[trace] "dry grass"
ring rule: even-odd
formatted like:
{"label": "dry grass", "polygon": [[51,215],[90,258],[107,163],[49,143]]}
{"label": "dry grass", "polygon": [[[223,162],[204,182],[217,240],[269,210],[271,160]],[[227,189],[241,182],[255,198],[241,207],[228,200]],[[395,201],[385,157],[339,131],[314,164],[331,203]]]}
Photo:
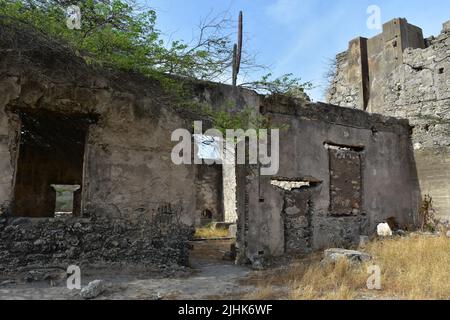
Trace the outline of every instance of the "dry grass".
{"label": "dry grass", "polygon": [[[324,265],[320,264],[321,255],[314,255],[307,261],[303,261],[284,269],[278,269],[264,276],[264,280],[248,279],[246,284],[256,284],[259,289],[244,296],[243,299],[258,300],[276,299],[281,298],[295,300],[315,300],[324,299],[328,300],[341,299],[354,299],[358,292],[354,289],[362,289],[365,283],[367,276],[360,273],[358,268],[352,266],[345,260],[341,260],[334,264],[330,264]],[[283,297],[281,295],[283,287],[285,289]]]}
{"label": "dry grass", "polygon": [[[420,236],[413,236],[405,238],[396,238],[372,242],[363,250],[374,256],[371,262],[357,266],[351,265],[345,260],[338,261],[336,264],[320,265],[320,259],[316,258],[308,262],[304,261],[290,267],[286,270],[278,270],[264,276],[264,279],[259,281],[259,289],[243,298],[260,299],[279,298],[279,288],[287,288],[286,294],[283,298],[298,300],[303,299],[314,300],[319,299],[336,300],[344,300],[366,298],[410,299],[450,299],[450,239],[443,237],[436,238]],[[369,276],[366,268],[371,265],[378,265],[381,270],[381,290],[367,290],[366,283]]]}
{"label": "dry grass", "polygon": [[307,266],[301,265],[292,270],[294,279],[289,285],[290,289],[288,299],[301,300],[305,299],[310,300],[324,299],[328,300],[343,299],[347,300],[356,298],[358,288],[362,289],[365,282],[366,275],[361,273],[359,268],[351,266],[345,259],[339,261],[335,264],[321,265],[317,263]]}
{"label": "dry grass", "polygon": [[224,238],[228,237],[228,230],[226,229],[214,229],[210,227],[200,227],[202,228],[197,228],[194,237],[200,239],[209,239],[220,238]]}
{"label": "dry grass", "polygon": [[246,294],[242,297],[239,297],[243,300],[272,300],[283,297],[282,296],[279,291],[278,293],[274,286],[270,285],[266,285],[258,288],[254,291]]}
{"label": "dry grass", "polygon": [[366,250],[375,257],[375,261],[380,267],[382,271],[382,290],[388,294],[397,296],[407,299],[450,299],[450,239],[444,236],[435,238],[415,235],[408,238],[401,238],[371,243]]}

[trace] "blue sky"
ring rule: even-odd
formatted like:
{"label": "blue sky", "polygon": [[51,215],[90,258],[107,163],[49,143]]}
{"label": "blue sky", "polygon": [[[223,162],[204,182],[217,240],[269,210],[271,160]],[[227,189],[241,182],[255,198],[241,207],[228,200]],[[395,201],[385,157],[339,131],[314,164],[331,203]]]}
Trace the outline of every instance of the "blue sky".
{"label": "blue sky", "polygon": [[[270,66],[275,76],[290,72],[306,81],[311,81],[317,87],[309,93],[314,100],[322,102],[325,84],[324,75],[327,70],[328,61],[338,53],[346,50],[349,40],[358,36],[371,37],[382,31],[368,28],[366,23],[369,16],[366,9],[371,5],[377,5],[381,10],[381,19],[383,23],[397,17],[407,18],[409,22],[423,28],[425,36],[438,35],[442,28],[442,23],[450,19],[450,1],[445,0],[278,0],[140,0],[158,11],[158,27],[166,37],[170,36],[177,39],[191,40],[199,21],[212,12],[218,13],[228,10],[232,16],[237,18],[239,10],[244,11],[245,48],[258,54],[258,62]],[[258,79],[260,74],[255,73],[250,76]]]}

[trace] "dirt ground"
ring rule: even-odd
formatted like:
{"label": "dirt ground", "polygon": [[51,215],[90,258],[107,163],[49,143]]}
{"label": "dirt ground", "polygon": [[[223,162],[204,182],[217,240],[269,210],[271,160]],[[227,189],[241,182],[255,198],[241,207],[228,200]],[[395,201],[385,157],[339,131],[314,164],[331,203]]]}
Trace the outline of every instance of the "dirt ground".
{"label": "dirt ground", "polygon": [[[246,266],[238,266],[231,260],[227,258],[231,243],[229,240],[209,240],[207,241],[193,241],[189,267],[180,267],[170,266],[163,270],[140,269],[126,265],[119,267],[81,267],[81,276],[82,288],[95,279],[104,280],[105,290],[96,299],[112,299],[162,300],[183,299],[187,300],[212,299],[226,300],[231,299],[287,299],[308,298],[301,290],[297,296],[292,296],[293,292],[288,283],[295,278],[298,282],[299,276],[305,272],[295,268],[299,263],[318,267],[324,254],[320,252],[297,258],[278,258],[270,264],[268,270],[256,271]],[[368,290],[359,283],[354,287],[355,293],[348,299],[367,300],[389,300],[406,299],[404,292],[416,292],[417,296],[408,296],[413,299],[421,299],[434,296],[446,299],[448,290],[445,281],[448,252],[448,238],[415,236],[400,237],[374,242],[371,248],[365,249],[377,258],[377,263],[384,263],[385,273],[389,273],[382,291]],[[24,273],[5,276],[0,274],[0,299],[30,299],[34,300],[49,299],[81,299],[80,290],[68,290],[66,283],[66,270],[40,270],[46,280],[30,281],[40,271],[32,269]],[[314,293],[325,293],[334,294],[337,299],[346,298],[337,291],[338,283],[342,283],[353,280],[362,272],[364,285],[367,275],[364,269],[342,269],[335,266],[326,276],[318,268],[312,276],[302,280],[302,284],[316,285]],[[426,291],[412,284],[428,283],[429,285]],[[430,269],[437,263],[437,259],[441,259],[443,263],[436,269]],[[405,261],[411,261],[411,255],[418,259],[416,264],[412,263],[406,264]],[[425,264],[430,261],[436,261],[432,264]],[[411,270],[404,267],[413,266]],[[315,279],[317,283],[309,283]],[[423,292],[429,292],[424,297]],[[403,277],[400,282],[399,276]]]}
{"label": "dirt ground", "polygon": [[[247,267],[237,266],[232,261],[222,259],[230,247],[231,241],[194,241],[190,259],[190,268],[176,273],[168,277],[162,277],[135,269],[117,268],[109,269],[81,268],[81,281],[83,287],[92,280],[99,279],[105,281],[106,290],[95,299],[212,299],[221,298],[225,299],[242,296],[256,288],[251,284],[243,285],[242,280],[250,276],[254,272]],[[0,299],[15,300],[30,299],[34,300],[47,299],[81,299],[79,290],[68,290],[66,284],[65,273],[62,269],[57,276],[43,281],[24,281],[17,277],[0,278]]]}

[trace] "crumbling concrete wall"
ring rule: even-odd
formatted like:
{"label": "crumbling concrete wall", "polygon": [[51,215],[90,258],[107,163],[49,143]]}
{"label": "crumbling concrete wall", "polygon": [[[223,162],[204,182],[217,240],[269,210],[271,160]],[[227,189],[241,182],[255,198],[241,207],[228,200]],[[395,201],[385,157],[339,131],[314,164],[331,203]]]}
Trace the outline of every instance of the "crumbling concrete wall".
{"label": "crumbling concrete wall", "polygon": [[431,195],[437,218],[450,221],[450,86],[450,62],[449,58],[450,38],[450,21],[444,24],[442,33],[435,38],[423,39],[421,29],[409,24],[403,19],[396,19],[384,24],[382,34],[368,40],[368,81],[369,95],[367,105],[361,104],[360,91],[350,89],[367,82],[364,77],[350,78],[354,72],[349,66],[351,61],[361,59],[350,50],[337,56],[337,68],[334,80],[328,91],[328,102],[342,106],[368,110],[372,112],[407,119],[414,127],[412,136],[414,144],[416,165],[422,193]]}
{"label": "crumbling concrete wall", "polygon": [[220,222],[224,220],[223,207],[223,190],[222,167],[221,165],[196,165],[197,172],[197,176],[195,188],[196,188],[197,200],[196,204],[195,225],[198,226],[203,226],[213,222]]}
{"label": "crumbling concrete wall", "polygon": [[[289,127],[280,130],[280,169],[277,176],[261,176],[257,167],[248,166],[238,169],[238,202],[239,224],[238,244],[240,261],[256,261],[261,258],[296,252],[304,252],[336,245],[349,245],[358,241],[360,235],[370,235],[375,232],[377,224],[393,217],[403,228],[417,224],[419,192],[410,137],[410,128],[407,121],[370,114],[360,111],[323,104],[306,104],[280,97],[274,97],[263,100],[264,110],[274,126]],[[288,190],[273,183],[274,179],[280,181],[297,181],[297,187]],[[337,166],[331,160],[331,154],[336,154]]]}
{"label": "crumbling concrete wall", "polygon": [[425,48],[425,42],[421,29],[413,25],[408,23],[406,19],[397,18],[390,21],[384,24],[382,33],[370,39],[358,37],[350,41],[348,50],[337,55],[336,60],[336,70],[330,87],[327,92],[327,102],[340,106],[351,107],[376,113],[378,109],[384,102],[382,94],[385,87],[384,83],[386,78],[392,71],[396,67],[403,63],[403,51],[407,48]]}
{"label": "crumbling concrete wall", "polygon": [[[101,115],[98,123],[90,127],[85,154],[84,183],[84,211],[117,216],[141,215],[163,203],[172,203],[183,208],[183,221],[187,224],[193,223],[191,214],[195,207],[195,191],[190,187],[195,181],[194,167],[174,165],[170,159],[172,144],[170,137],[173,130],[187,125],[178,115],[165,109],[144,97],[138,97],[134,94],[118,92],[107,86],[101,89],[93,87],[88,89],[87,84],[80,83],[76,85],[60,84],[47,79],[41,79],[39,87],[30,85],[30,81],[37,75],[30,70],[22,70],[16,73],[18,89],[20,93],[19,97],[1,106],[4,108],[12,105],[16,108],[40,108],[60,112],[95,113]],[[9,173],[7,189],[1,195],[3,204],[10,203],[14,177],[14,153],[10,153],[2,160],[10,162],[4,172],[4,178]],[[32,88],[39,99],[33,104],[24,99],[29,93],[26,88]],[[8,135],[17,134],[11,132],[15,127],[7,126],[10,131]],[[9,77],[3,81],[15,82],[14,78]],[[13,147],[7,144],[8,150]]]}
{"label": "crumbling concrete wall", "polygon": [[[74,238],[72,220],[3,220],[2,235],[5,241],[1,251],[9,265],[26,263],[27,252],[50,262],[72,261],[72,251],[79,249],[73,259],[104,258],[127,261],[137,259],[134,244],[146,252],[143,261],[150,263],[155,249],[163,248],[154,258],[157,262],[168,249],[170,261],[185,261],[185,249],[198,215],[199,206],[206,203],[217,203],[221,194],[210,186],[218,183],[217,175],[201,175],[195,165],[174,165],[170,158],[174,142],[170,141],[173,130],[181,128],[192,128],[192,120],[203,120],[196,111],[179,107],[158,80],[140,75],[92,67],[59,44],[42,42],[32,33],[18,33],[0,27],[0,46],[5,53],[0,58],[0,88],[3,94],[0,101],[0,144],[2,176],[0,186],[1,217],[11,218],[17,168],[18,147],[21,127],[17,112],[21,110],[44,110],[67,115],[83,115],[96,119],[87,129],[83,169],[82,202],[82,227],[91,225],[96,234],[84,230]],[[402,227],[415,223],[418,191],[412,157],[408,123],[359,111],[319,104],[309,104],[277,96],[264,98],[251,91],[218,84],[190,81],[186,85],[193,102],[217,108],[233,105],[232,113],[248,107],[256,114],[261,110],[270,117],[271,124],[282,127],[280,140],[280,171],[276,177],[259,176],[257,169],[250,166],[224,166],[224,206],[227,219],[235,219],[232,209],[237,198],[239,256],[254,261],[257,257],[275,256],[287,253],[304,252],[336,244],[348,244],[356,241],[359,235],[372,233],[378,223],[394,216]],[[118,238],[126,238],[129,245],[119,249],[108,237],[123,220],[130,225],[117,233]],[[303,186],[288,190],[272,185],[272,179],[307,182],[310,186]],[[95,237],[97,247],[106,246],[106,251],[89,247],[88,240]],[[71,247],[64,240],[58,248],[60,237],[71,239],[76,244]],[[96,235],[103,225],[105,236],[99,239]],[[163,217],[168,226],[159,224],[155,217]],[[330,155],[334,155],[335,167],[330,168]],[[232,179],[234,170],[238,171],[235,186]],[[360,170],[353,176],[348,168]],[[179,232],[169,233],[178,226]]]}
{"label": "crumbling concrete wall", "polygon": [[[0,179],[0,216],[14,217],[14,192],[19,150],[21,124],[18,114],[22,109],[39,113],[43,110],[64,115],[84,115],[96,120],[88,127],[84,153],[82,192],[82,218],[110,219],[113,226],[118,221],[152,220],[156,213],[168,207],[177,212],[177,224],[180,229],[180,238],[176,232],[172,241],[178,241],[181,247],[186,246],[191,234],[183,231],[195,224],[197,206],[206,198],[198,194],[195,186],[198,178],[196,165],[175,165],[171,160],[171,152],[176,143],[171,141],[171,135],[174,130],[181,128],[191,129],[194,120],[204,120],[195,110],[183,109],[157,79],[129,72],[125,72],[90,66],[64,46],[23,25],[5,24],[3,20],[0,29],[0,119],[0,166],[2,173]],[[186,89],[194,102],[220,108],[233,103],[235,107],[231,112],[237,112],[245,107],[251,107],[258,95],[253,92],[219,84],[191,81],[186,83]],[[64,226],[65,222],[45,220],[29,223],[29,228],[36,225],[35,236],[22,246],[32,254],[40,254],[34,245],[46,224],[51,231]],[[5,252],[16,246],[13,240],[20,231],[21,226],[6,228],[1,232],[4,237],[3,255],[8,256]],[[222,188],[209,188],[209,197],[219,201]],[[48,252],[48,256],[62,254],[69,249],[65,244],[62,249]],[[139,239],[148,230],[130,228],[130,233],[133,229]],[[148,249],[156,248],[149,235]],[[120,259],[125,249],[114,258]],[[12,259],[16,257],[15,252],[9,252]],[[27,239],[18,238],[17,242],[23,242]],[[15,229],[11,235],[5,231]],[[22,263],[26,260],[20,259],[15,261]],[[107,240],[102,238],[100,246]],[[204,130],[209,128],[205,121]],[[185,261],[181,255],[178,261]],[[81,251],[88,248],[81,246]],[[27,255],[22,249],[21,254]]]}
{"label": "crumbling concrete wall", "polygon": [[17,77],[8,77],[10,78],[0,80],[0,163],[0,167],[2,174],[0,178],[0,209],[4,212],[9,211],[12,203],[14,179],[14,168],[17,162],[20,121],[18,115],[12,115],[8,116],[4,108],[10,100],[15,98],[19,95],[20,89],[17,83]]}
{"label": "crumbling concrete wall", "polygon": [[336,56],[336,64],[331,88],[327,91],[327,99],[330,103],[347,107],[354,107],[359,106],[359,108],[364,110],[364,108],[367,104],[368,88],[367,90],[368,80],[368,71],[367,67],[368,63],[367,56],[367,39],[359,37],[350,42],[348,51],[343,52]]}
{"label": "crumbling concrete wall", "polygon": [[[188,126],[180,114],[160,101],[163,97],[160,85],[153,80],[137,75],[122,73],[113,73],[88,67],[84,62],[56,43],[50,46],[29,34],[30,39],[22,43],[13,29],[2,26],[1,31],[0,81],[1,99],[0,103],[1,159],[2,170],[0,196],[2,222],[1,233],[1,255],[2,267],[10,270],[32,264],[78,262],[86,260],[127,261],[146,264],[159,263],[187,263],[188,241],[192,235],[193,214],[196,201],[195,191],[191,187],[195,181],[194,166],[175,166],[170,159],[172,144],[170,137],[173,130]],[[91,220],[67,221],[49,219],[10,221],[15,214],[13,205],[21,125],[17,115],[22,109],[37,112],[43,110],[67,115],[78,114],[98,117],[98,122],[89,127],[84,156],[82,214]],[[153,219],[161,211],[176,212],[176,222],[169,223],[167,228]],[[146,221],[146,223],[136,223],[132,221]]]}

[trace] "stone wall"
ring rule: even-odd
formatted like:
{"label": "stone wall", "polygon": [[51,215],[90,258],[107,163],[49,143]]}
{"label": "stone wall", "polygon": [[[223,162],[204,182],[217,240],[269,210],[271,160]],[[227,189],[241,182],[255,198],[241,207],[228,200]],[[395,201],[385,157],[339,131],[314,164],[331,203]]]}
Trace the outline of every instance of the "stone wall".
{"label": "stone wall", "polygon": [[364,110],[365,106],[362,102],[362,94],[359,88],[360,84],[362,84],[362,78],[358,76],[358,77],[352,79],[351,75],[355,73],[351,71],[351,67],[348,60],[349,51],[345,51],[337,55],[335,60],[334,73],[332,76],[331,82],[326,93],[326,102],[339,106]]}
{"label": "stone wall", "polygon": [[[196,223],[197,208],[209,198],[217,208],[222,197],[218,175],[208,181],[212,183],[205,194],[198,193],[195,186],[202,183],[195,165],[175,165],[171,160],[172,149],[177,142],[170,141],[172,132],[178,128],[192,129],[193,120],[205,120],[198,114],[198,110],[180,107],[172,93],[156,78],[148,77],[135,73],[88,65],[67,47],[24,25],[11,24],[2,20],[0,24],[0,162],[0,216],[10,218],[24,215],[14,209],[15,194],[21,141],[21,112],[36,114],[50,112],[69,119],[75,115],[93,119],[86,131],[83,158],[80,219],[94,217],[99,220],[79,220],[83,226],[92,224],[92,228],[100,228],[101,219],[110,219],[110,223],[105,222],[105,237],[109,234],[109,228],[126,220],[142,219],[151,222],[157,211],[168,207],[177,209],[177,225],[183,235],[185,230]],[[234,103],[234,113],[245,107],[257,107],[258,95],[251,91],[214,83],[179,79],[194,102],[220,108]],[[31,255],[42,254],[34,243],[39,240],[40,234],[54,240],[45,230],[53,234],[60,226],[65,237],[66,222],[44,219],[53,213],[44,207],[39,219],[26,224],[33,238],[27,242],[21,225],[4,227],[2,234],[5,238],[2,254],[14,259],[21,254],[25,257],[19,263],[26,263],[27,249]],[[131,240],[128,249],[90,253],[92,249],[83,245],[79,247],[81,260],[86,254],[90,257],[103,257],[111,253],[110,259],[129,261],[139,256],[128,256],[127,250],[135,247]],[[61,249],[53,246],[44,261],[51,261],[53,255],[64,256],[69,248],[64,242]],[[180,250],[168,255],[170,261],[185,261],[184,251]],[[169,236],[164,239],[170,243],[179,239],[180,248],[185,246],[186,237],[177,237],[178,231],[174,232],[174,239]],[[148,252],[143,254],[143,261],[151,261],[150,254],[157,247],[145,242]],[[17,239],[22,251],[17,253],[12,239]],[[155,253],[155,260],[166,252],[163,244],[161,253]],[[106,238],[102,238],[95,246],[106,245]],[[134,229],[140,235],[152,230]],[[224,214],[218,208],[215,213],[217,219]],[[52,184],[63,184],[68,181],[51,181]],[[203,130],[209,129],[205,121]],[[149,232],[149,242],[154,238]],[[59,128],[65,128],[63,120]]]}
{"label": "stone wall", "polygon": [[23,218],[17,218],[9,219],[0,217],[0,272],[16,272],[26,268],[33,268],[44,266],[57,266],[65,269],[70,265],[76,265],[81,266],[91,264],[110,266],[114,264],[131,264],[146,267],[161,267],[175,265],[188,265],[189,249],[188,240],[193,236],[193,229],[176,221],[177,213],[173,211],[161,211],[151,220],[144,218],[135,220],[129,219],[111,219],[104,217],[93,217],[89,219]]}
{"label": "stone wall", "polygon": [[[369,114],[363,111],[323,104],[307,104],[282,97],[273,97],[262,100],[266,115],[270,117],[273,125],[285,127],[280,132],[280,169],[277,176],[260,176],[257,167],[238,168],[238,249],[240,261],[263,259],[288,253],[307,252],[333,246],[348,246],[358,242],[360,235],[372,235],[376,230],[377,224],[392,218],[403,228],[413,228],[418,223],[419,192],[408,121]],[[274,179],[278,181],[295,181],[294,187],[286,191],[283,183],[274,183]]]}
{"label": "stone wall", "polygon": [[[353,88],[364,81],[364,79],[349,79],[349,74],[353,73],[347,58],[351,51],[337,55],[337,69],[336,76],[329,90],[327,101],[341,106],[365,109],[371,112],[408,119],[414,128],[412,136],[415,152],[415,158],[422,195],[429,194],[432,198],[437,217],[443,220],[450,220],[450,33],[450,22],[445,23],[442,32],[439,36],[421,40],[421,30],[409,24],[403,19],[396,19],[384,25],[383,33],[368,42],[375,41],[380,42],[374,55],[369,48],[369,97],[367,105],[358,104],[359,91],[348,89]],[[398,29],[394,37],[389,38],[386,30],[396,22],[406,27]],[[414,34],[420,34],[413,38]]]}
{"label": "stone wall", "polygon": [[[0,145],[2,174],[0,184],[0,206],[10,213],[13,199],[20,134],[20,120],[17,115],[20,110],[47,111],[68,115],[79,114],[97,118],[88,128],[84,155],[83,180],[83,211],[116,216],[126,216],[134,213],[143,214],[158,204],[172,203],[183,208],[182,219],[186,224],[192,224],[195,216],[197,196],[195,188],[196,170],[194,165],[174,165],[170,158],[172,149],[176,142],[171,142],[171,134],[175,129],[184,128],[191,129],[193,121],[203,119],[192,110],[180,109],[158,80],[137,74],[91,67],[67,49],[56,42],[49,45],[32,30],[16,30],[12,27],[2,25],[1,47],[5,48],[0,58]],[[245,107],[256,106],[258,95],[251,91],[213,83],[191,81],[186,84],[187,90],[191,92],[193,100],[217,108],[234,103],[236,112]]]}
{"label": "stone wall", "polygon": [[199,165],[195,167],[197,170],[196,187],[197,200],[196,204],[195,225],[198,226],[203,226],[213,222],[220,222],[224,220],[223,205],[223,190],[222,167],[221,165]]}
{"label": "stone wall", "polygon": [[425,48],[425,41],[421,29],[413,25],[408,23],[406,19],[397,18],[383,24],[383,31],[378,35],[369,39],[361,37],[356,38],[350,41],[348,50],[337,55],[336,60],[336,68],[334,78],[330,87],[327,92],[327,102],[340,106],[351,107],[372,112],[378,112],[378,108],[384,104],[383,94],[385,87],[385,80],[392,70],[403,63],[403,51],[407,48]]}
{"label": "stone wall", "polygon": [[450,24],[446,24],[442,33],[437,38],[429,40],[429,46],[425,49],[406,49],[403,54],[403,64],[394,69],[386,81],[386,89],[383,93],[384,105],[378,108],[378,112],[404,118],[408,118],[414,127],[413,136],[416,162],[422,193],[431,195],[437,218],[450,221]]}
{"label": "stone wall", "polygon": [[284,204],[282,214],[282,218],[284,226],[284,231],[285,253],[306,253],[312,246],[313,233],[312,218],[314,215],[314,207],[318,189],[311,188],[300,188],[288,191],[284,190]]}
{"label": "stone wall", "polygon": [[[183,83],[194,102],[220,109],[231,102],[235,107],[229,112],[238,112],[247,106],[253,108],[255,114],[262,110],[274,126],[283,127],[280,139],[280,170],[277,177],[259,176],[251,166],[223,166],[223,198],[220,194],[219,169],[209,168],[202,174],[195,165],[175,165],[170,158],[175,142],[171,141],[172,131],[181,128],[191,129],[193,120],[202,120],[197,111],[179,107],[174,99],[157,79],[133,73],[89,66],[66,48],[55,42],[48,43],[35,33],[2,26],[0,30],[0,46],[4,53],[0,57],[0,157],[0,197],[3,243],[0,248],[8,266],[28,264],[40,259],[46,263],[65,263],[72,260],[141,261],[145,263],[184,263],[186,258],[186,241],[191,235],[191,227],[198,222],[199,209],[206,205],[216,207],[222,197],[227,222],[238,218],[238,256],[254,261],[255,257],[277,256],[286,253],[305,252],[333,245],[346,245],[356,242],[361,234],[372,234],[378,223],[394,217],[403,228],[416,223],[418,191],[408,122],[329,105],[313,104],[278,96],[263,97],[251,91],[224,85],[190,80]],[[86,130],[82,173],[81,216],[72,220],[46,219],[4,220],[14,218],[14,191],[17,174],[21,131],[20,112],[40,113],[45,111],[71,117],[75,115],[93,119]],[[296,182],[294,190],[285,190],[272,184],[272,178]],[[335,156],[335,167],[330,167],[330,153]],[[363,42],[357,42],[355,48],[363,51]],[[238,212],[233,212],[236,197]],[[233,183],[235,169],[237,185]],[[345,170],[350,163],[352,170]]]}
{"label": "stone wall", "polygon": [[236,166],[232,163],[223,163],[223,188],[224,192],[223,197],[224,222],[233,223],[237,221],[236,194]]}

